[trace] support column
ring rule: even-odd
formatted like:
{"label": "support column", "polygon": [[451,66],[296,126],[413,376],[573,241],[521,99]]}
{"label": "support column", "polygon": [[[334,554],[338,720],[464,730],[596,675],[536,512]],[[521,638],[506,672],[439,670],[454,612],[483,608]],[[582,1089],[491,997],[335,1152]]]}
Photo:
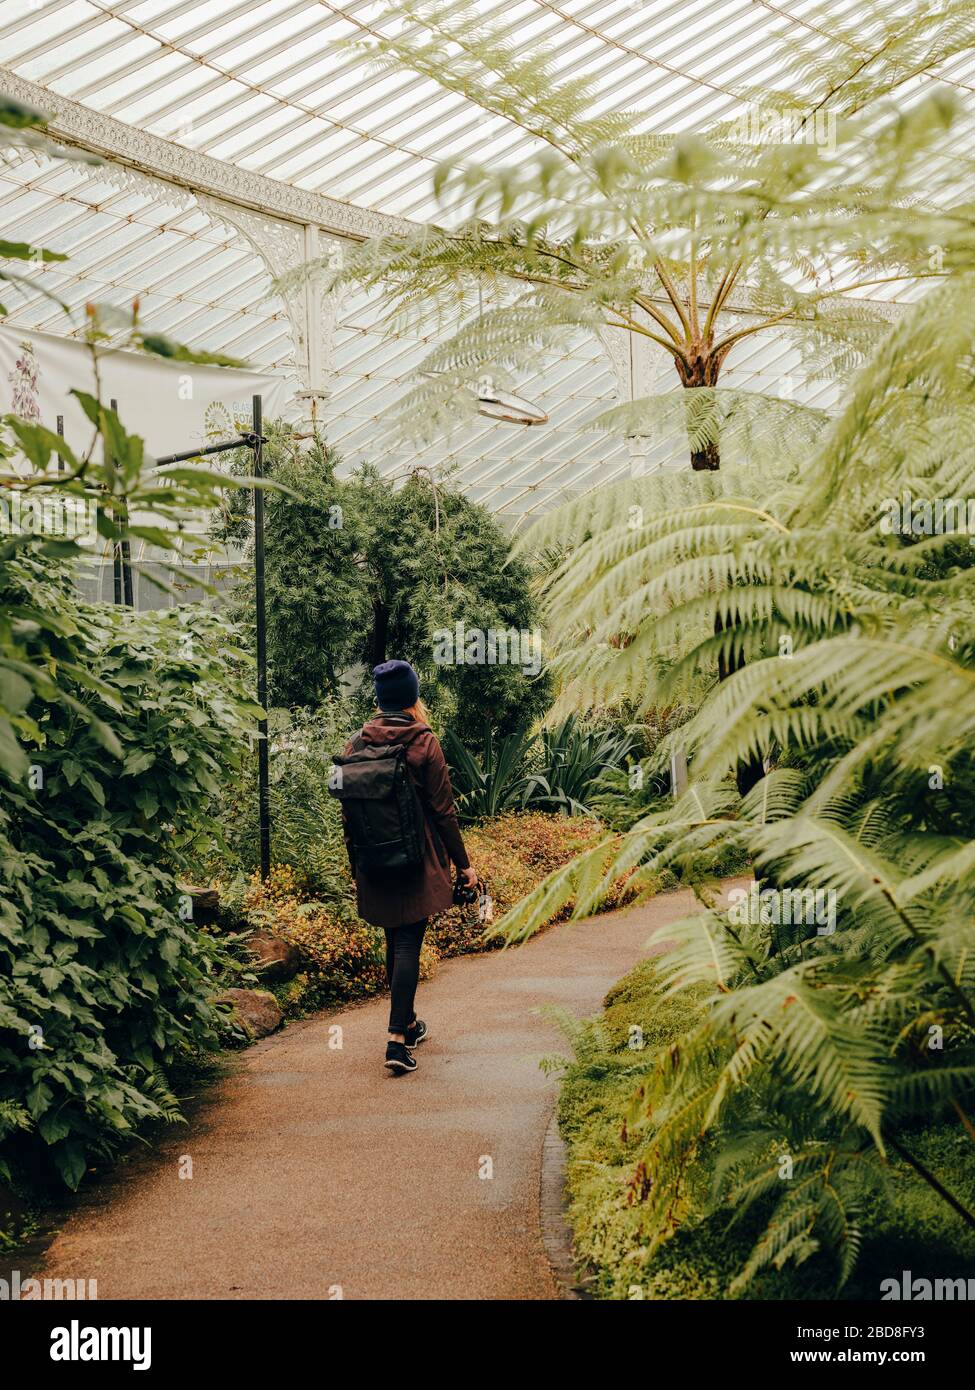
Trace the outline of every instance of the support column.
{"label": "support column", "polygon": [[[622,404],[644,399],[657,393],[656,384],[661,363],[666,363],[662,350],[643,336],[624,329],[606,327],[599,335],[617,382],[618,398]],[[635,477],[658,471],[660,463],[650,458],[649,440],[645,436],[634,435],[626,437],[630,456],[630,476]]]}
{"label": "support column", "polygon": [[[302,335],[306,344],[306,368],[300,397],[305,403],[307,416],[313,420],[321,419],[334,367],[333,346],[337,315],[337,296],[323,291],[320,272],[308,277],[303,283]],[[330,266],[340,266],[345,243],[341,239],[325,234],[319,226],[310,223],[303,228],[304,263],[315,262],[325,259]]]}
{"label": "support column", "polygon": [[[338,312],[337,296],[322,291],[321,276],[312,275],[306,278],[287,280],[280,294],[292,328],[297,372],[302,387],[298,397],[304,402],[307,415],[321,418],[323,404],[327,400],[333,367],[333,340]],[[327,258],[330,263],[338,265],[346,243],[344,239],[325,232],[316,224],[300,224],[266,216],[201,194],[199,203],[213,219],[233,227],[260,257],[275,280],[290,276],[306,263]]]}

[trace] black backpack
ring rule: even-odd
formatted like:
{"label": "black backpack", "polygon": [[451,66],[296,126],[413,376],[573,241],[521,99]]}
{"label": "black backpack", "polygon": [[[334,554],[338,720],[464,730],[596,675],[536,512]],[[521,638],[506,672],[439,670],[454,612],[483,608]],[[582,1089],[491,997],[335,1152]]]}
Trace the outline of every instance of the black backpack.
{"label": "black backpack", "polygon": [[334,770],[329,779],[328,792],[341,802],[347,821],[354,870],[375,876],[417,868],[423,862],[425,847],[425,818],[418,792],[407,768],[406,751],[410,743],[428,728],[424,725],[414,731],[409,738],[397,744],[370,747],[359,735],[352,742],[353,753],[334,758]]}

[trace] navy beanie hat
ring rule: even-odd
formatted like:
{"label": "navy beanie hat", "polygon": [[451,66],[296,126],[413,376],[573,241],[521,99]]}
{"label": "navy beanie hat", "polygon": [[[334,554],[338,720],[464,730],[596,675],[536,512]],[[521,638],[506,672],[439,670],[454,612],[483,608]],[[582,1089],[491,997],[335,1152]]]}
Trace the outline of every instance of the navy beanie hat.
{"label": "navy beanie hat", "polygon": [[381,712],[393,712],[405,709],[413,705],[419,697],[419,680],[415,671],[409,663],[401,660],[390,660],[376,666],[372,671],[375,687],[377,703]]}

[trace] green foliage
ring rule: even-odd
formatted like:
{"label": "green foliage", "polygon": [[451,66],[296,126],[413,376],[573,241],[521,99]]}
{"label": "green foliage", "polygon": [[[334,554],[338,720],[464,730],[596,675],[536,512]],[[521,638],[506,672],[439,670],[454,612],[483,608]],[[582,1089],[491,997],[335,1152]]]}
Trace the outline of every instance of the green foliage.
{"label": "green foliage", "polygon": [[380,617],[388,620],[384,644],[373,646],[375,658],[396,655],[413,663],[423,680],[424,697],[467,745],[476,746],[486,722],[502,737],[549,708],[548,674],[530,674],[514,664],[439,664],[433,638],[436,631],[455,631],[459,622],[469,630],[513,630],[530,633],[540,626],[529,566],[512,555],[512,544],[499,522],[486,508],[470,501],[451,481],[432,480],[419,472],[395,492],[365,474],[359,485],[378,503],[370,552],[381,602]]}
{"label": "green foliage", "polygon": [[[718,1136],[699,1147],[683,1174],[682,1222],[666,1242],[655,1247],[647,1236],[643,1206],[634,1196],[650,1173],[642,1163],[642,1133],[633,1123],[635,1094],[666,1051],[683,1048],[685,1039],[706,1017],[711,989],[700,983],[674,993],[667,990],[654,961],[642,963],[609,993],[601,1016],[583,1025],[571,1019],[566,1030],[573,1056],[567,1063],[559,1101],[559,1125],[566,1140],[569,1213],[588,1288],[595,1297],[610,1299],[807,1299],[836,1297],[837,1263],[830,1250],[814,1251],[800,1267],[783,1261],[756,1271],[746,1287],[737,1277],[762,1233],[772,1203],[767,1193],[747,1209],[739,1208],[732,1222],[721,1200],[722,1174],[734,1157],[734,1137]],[[860,1263],[840,1296],[877,1300],[881,1280],[908,1268],[921,1277],[963,1277],[975,1253],[975,1234],[962,1228],[949,1209],[907,1165],[897,1162],[877,1168],[863,1185],[861,1223],[864,1233]],[[911,1133],[910,1147],[928,1169],[950,1182],[970,1200],[975,1196],[975,1169],[970,1140],[955,1126],[926,1126]],[[805,1181],[800,1171],[789,1181],[773,1162],[778,1187],[801,1189]],[[775,1160],[775,1140],[759,1129],[754,1144]]]}
{"label": "green foliage", "polygon": [[694,706],[680,702],[670,705],[650,708],[638,714],[629,701],[621,707],[626,710],[626,730],[635,741],[629,765],[607,769],[590,801],[593,812],[612,830],[625,830],[653,811],[664,809],[672,797],[671,769],[662,765],[660,751],[665,739],[669,739],[668,747],[672,746],[672,736],[694,714]]}
{"label": "green foliage", "polygon": [[619,768],[635,746],[635,739],[627,732],[584,728],[576,715],[571,713],[553,728],[544,727],[534,736],[524,726],[496,743],[489,725],[483,734],[483,756],[471,752],[452,729],[444,735],[444,747],[462,820],[489,819],[511,809],[554,811],[564,815],[588,815],[607,774]]}
{"label": "green foliage", "polygon": [[498,740],[496,752],[493,733],[489,725],[484,734],[482,757],[472,753],[453,730],[447,730],[442,744],[449,767],[460,819],[470,821],[492,818],[512,809],[524,809],[528,801],[529,780],[524,767],[526,756],[535,740],[524,727]]}
{"label": "green foliage", "polygon": [[592,813],[594,795],[608,773],[618,770],[623,766],[637,743],[630,733],[614,729],[603,730],[583,727],[577,714],[571,713],[556,725],[543,727],[540,737],[541,749],[540,766],[531,774],[525,794],[525,803],[544,809],[556,810],[569,815],[588,815]]}
{"label": "green foliage", "polygon": [[[585,529],[553,590],[549,615],[556,631],[632,632],[633,642],[588,664],[581,641],[571,671],[577,696],[628,692],[656,643],[682,633],[683,655],[670,672],[644,683],[647,702],[665,700],[670,680],[710,668],[721,651],[732,670],[742,655],[748,665],[718,684],[680,733],[695,775],[688,794],[542,884],[504,924],[515,935],[569,894],[583,913],[598,898],[599,884],[635,865],[634,883],[729,845],[747,853],[766,888],[836,894],[836,933],[820,934],[808,919],[784,925],[764,917],[744,923],[713,907],[667,931],[674,946],[658,968],[673,991],[693,980],[712,992],[708,1015],[645,1075],[629,1121],[654,1186],[640,1191],[641,1225],[652,1249],[682,1223],[683,1174],[706,1140],[722,1146],[730,1172],[724,1196],[736,1208],[758,1203],[765,1220],[737,1288],[774,1266],[835,1250],[840,1283],[851,1277],[886,1158],[912,1154],[903,1129],[931,1116],[966,1120],[975,1094],[974,923],[971,828],[973,719],[971,621],[975,568],[954,537],[891,537],[879,524],[882,499],[910,485],[932,496],[955,495],[971,476],[971,377],[950,371],[951,355],[972,326],[946,290],[932,293],[894,329],[880,356],[854,382],[850,401],[805,468],[805,487],[753,498],[718,481],[676,480],[667,506],[655,481],[601,499],[584,520],[576,508],[540,527],[564,544],[580,522]],[[728,779],[735,765],[753,755],[775,766],[741,803]],[[772,1157],[789,1153],[801,1181],[782,1187]],[[635,533],[626,527],[637,494],[648,521]],[[929,395],[903,393],[907,380],[933,382]],[[928,1047],[931,1029],[940,1030],[943,1048]]]}
{"label": "green foliage", "polygon": [[[315,706],[337,691],[342,668],[361,659],[364,636],[372,625],[372,610],[361,564],[368,542],[359,510],[350,504],[347,486],[335,477],[338,459],[317,434],[309,441],[297,441],[291,424],[274,420],[264,427],[268,439],[263,456],[264,473],[290,489],[266,500],[265,549],[268,678],[271,704],[283,707]],[[228,495],[223,512],[214,520],[213,533],[218,540],[247,545],[252,535],[252,494],[241,489]],[[231,601],[231,616],[245,624],[254,624],[253,574],[249,566]],[[241,475],[253,466],[250,450],[230,454],[231,471]],[[238,433],[231,420],[214,416],[210,423],[214,437]]]}
{"label": "green foliage", "polygon": [[7,669],[58,672],[56,697],[28,682],[18,690],[17,747],[27,766],[4,773],[0,836],[0,1101],[18,1130],[29,1115],[29,1141],[46,1147],[64,1182],[76,1188],[90,1160],[148,1121],[176,1113],[164,1070],[182,1050],[216,1043],[222,1023],[206,1000],[224,963],[221,951],[186,918],[176,876],[212,843],[216,828],[207,810],[226,773],[237,767],[258,712],[248,695],[247,669],[225,624],[201,607],[146,614],[82,603],[73,596],[70,571],[24,551],[0,568],[3,663]]}
{"label": "green foliage", "polygon": [[[270,717],[269,786],[273,864],[289,866],[302,890],[316,898],[336,902],[349,898],[351,890],[339,803],[326,790],[333,759],[359,725],[349,701],[330,702],[315,713],[272,710]],[[218,855],[203,868],[206,873],[223,877],[235,872],[250,875],[259,867],[258,799],[256,755],[251,755],[223,798],[219,812],[223,843]]]}
{"label": "green foliage", "polygon": [[21,1105],[9,1100],[0,1100],[0,1145],[10,1135],[20,1131],[26,1131],[30,1129],[31,1123],[30,1113]]}
{"label": "green foliage", "polygon": [[[218,973],[234,968],[226,953],[189,921],[176,876],[211,847],[218,828],[209,811],[226,775],[235,773],[260,712],[248,695],[249,669],[231,628],[203,609],[147,614],[80,602],[73,581],[89,553],[78,539],[48,536],[35,520],[57,506],[92,516],[101,541],[142,540],[180,557],[187,517],[215,505],[230,480],[192,465],[156,469],[115,412],[89,393],[74,391],[74,401],[91,426],[91,446],[81,454],[42,426],[12,414],[0,421],[4,534],[0,539],[0,1176],[9,1174],[11,1158],[26,1159],[33,1171],[50,1165],[70,1187],[77,1187],[92,1157],[107,1153],[149,1121],[171,1119],[178,1113],[166,1072],[217,1040],[224,1025],[207,1001]],[[88,305],[81,330],[96,372],[107,341],[189,361],[213,360],[143,329],[137,312]],[[0,124],[15,143],[59,156],[44,138],[45,117],[5,99],[0,105]],[[48,253],[18,243],[3,243],[0,262],[52,259]],[[0,277],[17,291],[28,283],[3,263]]]}
{"label": "green foliage", "polygon": [[[673,948],[660,960],[660,977],[675,994],[694,983],[710,992],[706,1018],[686,1028],[678,1049],[662,1052],[635,1092],[628,1122],[645,1175],[633,1188],[642,1236],[651,1252],[678,1236],[691,1211],[684,1175],[710,1145],[719,1152],[717,1204],[756,1225],[734,1289],[749,1289],[769,1271],[828,1256],[838,1286],[848,1287],[892,1162],[911,1167],[958,1230],[975,1227],[967,1178],[928,1170],[914,1142],[926,1122],[949,1124],[970,1137],[975,1096],[975,700],[975,569],[963,502],[961,527],[927,527],[938,500],[974,496],[975,392],[970,366],[975,320],[975,248],[960,208],[942,224],[947,280],[900,316],[851,382],[834,418],[799,462],[800,482],[775,483],[753,474],[653,477],[602,490],[537,523],[529,544],[564,557],[547,579],[546,617],[566,702],[665,705],[694,681],[712,682],[694,716],[661,744],[647,766],[661,773],[678,742],[688,755],[692,783],[679,803],[660,806],[548,878],[500,926],[514,940],[570,899],[578,916],[593,910],[606,883],[629,871],[634,887],[656,888],[661,872],[692,873],[706,856],[741,855],[780,903],[833,895],[834,920],[817,924],[806,911],[733,913],[702,889],[702,912],[667,930]],[[764,767],[765,773],[743,800],[732,778],[743,763]],[[890,521],[906,491],[919,503],[905,527]],[[890,153],[881,133],[863,155],[879,169]],[[776,1160],[787,1154],[797,1180],[781,1183]]]}
{"label": "green foliage", "polygon": [[375,473],[365,469],[352,483],[359,507],[369,518],[366,564],[374,613],[371,646],[366,652],[367,665],[394,656],[411,661],[421,675],[423,697],[466,744],[475,744],[486,722],[502,737],[540,714],[549,704],[549,682],[545,675],[532,676],[513,664],[438,664],[434,634],[464,624],[467,629],[533,631],[539,622],[528,563],[513,557],[510,539],[487,509],[470,501],[453,483],[416,471],[395,492]]}
{"label": "green foliage", "polygon": [[[338,692],[343,671],[359,670],[362,716],[372,702],[368,670],[392,656],[411,661],[421,674],[424,700],[469,743],[480,735],[486,719],[503,736],[541,712],[549,701],[549,683],[544,675],[531,677],[515,664],[438,664],[435,633],[464,623],[467,628],[531,631],[539,624],[529,565],[511,555],[511,542],[496,520],[447,481],[417,469],[397,488],[369,467],[341,480],[336,475],[338,460],[319,437],[300,443],[286,424],[271,423],[265,461],[267,474],[290,489],[267,498],[265,531],[269,681],[272,705],[315,707]],[[234,498],[215,531],[220,538],[242,541],[250,531],[246,500]],[[249,580],[236,592],[234,616],[246,622],[252,616],[252,586]],[[243,453],[230,467],[249,467]]]}

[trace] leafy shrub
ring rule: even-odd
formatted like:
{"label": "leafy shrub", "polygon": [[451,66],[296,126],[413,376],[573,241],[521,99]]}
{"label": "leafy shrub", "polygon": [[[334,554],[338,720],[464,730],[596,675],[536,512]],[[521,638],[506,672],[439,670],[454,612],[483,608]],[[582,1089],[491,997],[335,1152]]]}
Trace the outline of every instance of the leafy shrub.
{"label": "leafy shrub", "polygon": [[446,730],[443,740],[443,749],[450,771],[460,821],[472,821],[497,817],[506,811],[523,806],[528,782],[525,770],[525,759],[534,741],[524,727],[496,740],[489,725],[483,732],[483,752],[480,757],[469,749],[453,729]]}
{"label": "leafy shrub", "polygon": [[[349,703],[336,699],[315,712],[274,710],[270,719],[269,787],[273,864],[288,866],[298,879],[303,895],[326,899],[347,897],[351,891],[339,803],[327,793],[327,782],[332,760],[358,725]],[[259,844],[256,754],[247,760],[235,782],[229,786],[218,814],[226,847],[207,868],[220,879],[237,871],[250,875],[257,868]]]}
{"label": "leafy shrub", "polygon": [[[465,830],[465,842],[473,865],[485,883],[493,905],[495,920],[536,888],[542,877],[569,862],[573,856],[598,841],[602,831],[598,823],[581,817],[570,820],[545,812],[511,813]],[[480,923],[476,908],[452,907],[432,921],[442,957],[497,948],[505,943],[495,932],[492,924]],[[622,879],[607,892],[603,905],[608,911],[628,901],[628,889]],[[552,914],[548,921],[556,921],[569,914],[568,903]]]}
{"label": "leafy shrub", "polygon": [[[290,488],[267,497],[265,538],[267,576],[269,688],[274,705],[315,707],[338,692],[343,671],[359,670],[367,699],[371,667],[393,656],[411,661],[421,675],[424,697],[469,743],[479,737],[485,720],[503,736],[545,710],[551,684],[544,673],[532,677],[515,664],[437,663],[433,633],[463,624],[469,629],[534,630],[539,624],[530,566],[511,555],[511,539],[489,510],[471,501],[448,477],[417,469],[397,488],[370,466],[358,469],[351,477],[336,478],[338,458],[321,437],[299,443],[289,423],[270,422],[264,460],[266,474]],[[250,533],[247,496],[239,494],[217,533],[241,541]],[[234,617],[252,623],[253,593],[249,580],[235,594]],[[240,473],[251,470],[250,454],[243,450],[230,465]]]}
{"label": "leafy shrub", "polygon": [[607,768],[588,802],[592,813],[614,830],[628,830],[645,815],[664,810],[673,797],[670,770],[659,757],[661,747],[695,712],[695,706],[679,702],[669,705],[654,706],[642,713],[627,707],[625,723],[620,721],[636,743],[631,756],[640,767],[639,777],[632,777],[633,764]]}
{"label": "leafy shrub", "polygon": [[630,733],[617,729],[586,728],[574,712],[553,728],[544,727],[541,732],[541,765],[530,776],[522,804],[558,811],[565,815],[591,815],[593,795],[607,774],[622,767],[636,746],[636,739]]}
{"label": "leafy shrub", "polygon": [[[268,682],[271,704],[281,707],[315,707],[338,691],[342,668],[359,660],[372,619],[372,605],[360,562],[368,541],[356,509],[350,506],[348,485],[334,476],[339,457],[319,438],[299,442],[292,422],[275,420],[265,423],[264,473],[292,490],[268,496],[265,511],[265,548]],[[231,493],[211,529],[216,540],[232,541],[250,551],[253,544],[253,494],[247,489]],[[252,568],[248,563],[231,598],[231,615],[253,633],[255,619]],[[224,407],[210,411],[210,435],[231,439],[250,426],[234,420]],[[230,452],[229,465],[237,475],[252,472],[252,451],[244,449]]]}
{"label": "leafy shrub", "polygon": [[[684,1213],[669,1239],[659,1246],[652,1240],[644,1206],[633,1198],[641,1182],[640,1093],[644,1079],[662,1053],[675,1047],[707,1015],[708,987],[699,983],[669,996],[657,963],[644,961],[607,994],[602,1015],[587,1023],[565,1019],[574,1055],[565,1072],[558,1108],[560,1128],[567,1144],[567,1192],[577,1254],[586,1262],[590,1290],[599,1298],[690,1299],[734,1298],[805,1299],[836,1297],[836,1267],[828,1247],[812,1253],[800,1267],[763,1268],[744,1292],[736,1280],[768,1217],[767,1207],[736,1209],[734,1223],[715,1199],[720,1146],[704,1140],[684,1170]],[[860,1265],[843,1292],[844,1298],[879,1298],[881,1280],[909,1267],[919,1277],[961,1277],[975,1257],[975,1235],[961,1228],[948,1207],[905,1165],[894,1161],[884,1188],[867,1197],[861,1219],[866,1236]],[[970,1141],[958,1127],[927,1125],[912,1135],[911,1148],[929,1170],[947,1176],[964,1201],[975,1195],[975,1170]]]}
{"label": "leafy shrub", "polygon": [[51,640],[49,628],[30,620],[31,612],[57,613],[57,692],[29,689],[18,718],[19,745],[30,763],[27,777],[6,776],[0,818],[0,1100],[7,1118],[27,1110],[31,1130],[0,1137],[0,1173],[14,1145],[45,1146],[65,1183],[76,1188],[92,1155],[104,1153],[141,1123],[175,1113],[175,1103],[166,1085],[166,1068],[182,1050],[217,1043],[223,1024],[207,1000],[221,971],[233,968],[220,945],[188,922],[176,876],[197,856],[210,850],[218,831],[207,810],[226,770],[237,766],[256,717],[231,632],[220,619],[200,607],[148,613],[83,603],[72,596],[70,572],[49,559],[21,554],[0,565],[3,649],[13,662],[36,662]]}
{"label": "leafy shrub", "polygon": [[[35,1172],[48,1157],[68,1185],[76,1187],[91,1155],[105,1152],[142,1121],[172,1117],[177,1109],[165,1073],[216,1040],[223,1025],[206,1001],[213,978],[233,960],[187,920],[175,875],[208,850],[218,828],[207,810],[226,770],[234,768],[259,711],[250,703],[232,631],[206,612],[186,610],[147,615],[82,603],[75,596],[70,560],[89,562],[90,556],[63,524],[57,540],[19,522],[13,509],[0,548],[0,1176],[9,1174],[11,1157],[25,1151]],[[25,412],[0,418],[0,458],[4,463],[4,503],[32,503],[25,513],[64,517],[68,506],[96,515],[98,538],[127,547],[134,540],[177,558],[188,551],[186,519],[215,505],[230,480],[187,463],[157,468],[114,410],[83,390],[70,393],[95,433],[84,457]],[[95,374],[107,342],[181,361],[236,365],[223,355],[198,353],[142,326],[138,308],[88,304],[82,334]],[[5,141],[61,161],[66,151],[45,138],[46,116],[5,97],[0,112]],[[17,240],[3,242],[0,272],[4,293],[27,288],[7,261],[60,262],[66,257]]]}
{"label": "leafy shrub", "polygon": [[574,713],[553,728],[543,728],[538,735],[530,736],[525,726],[495,742],[490,725],[483,730],[483,755],[472,753],[453,729],[446,732],[443,743],[462,821],[490,818],[515,809],[555,811],[567,816],[590,815],[595,795],[606,775],[621,766],[637,743],[631,734],[618,729],[586,728]]}
{"label": "leafy shrub", "polygon": [[299,948],[303,968],[299,975],[279,992],[284,1002],[303,1007],[321,1007],[336,1000],[353,999],[373,994],[385,986],[385,941],[383,931],[360,920],[345,898],[324,902],[304,897],[302,879],[287,866],[277,866],[265,884],[255,878],[244,897],[244,911],[251,926],[266,928]]}
{"label": "leafy shrub", "polygon": [[[577,850],[597,840],[601,834],[601,827],[592,819],[576,818],[567,824],[565,819],[546,812],[530,812],[507,815],[488,825],[482,825],[465,832],[465,841],[479,868],[482,861],[497,863],[497,873],[481,874],[493,883],[503,883],[505,856],[524,865],[534,878],[561,865]],[[506,903],[512,901],[515,895],[500,889],[496,897]]]}

